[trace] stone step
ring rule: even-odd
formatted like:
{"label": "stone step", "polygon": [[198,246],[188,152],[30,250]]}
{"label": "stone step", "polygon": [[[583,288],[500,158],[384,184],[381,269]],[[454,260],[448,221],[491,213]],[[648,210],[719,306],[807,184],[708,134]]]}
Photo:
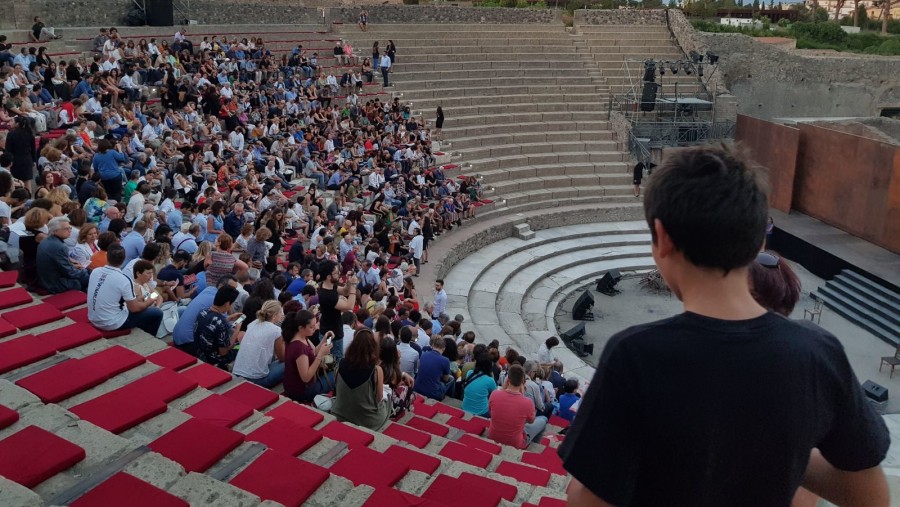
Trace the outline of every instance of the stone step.
{"label": "stone step", "polygon": [[[453,44],[449,45],[410,47],[401,53],[398,52],[398,61],[400,56],[417,60],[423,56],[445,54],[484,54],[507,53],[513,50],[531,54],[560,53],[571,53],[573,49],[571,43],[565,44],[528,44],[516,42],[511,44],[484,44],[474,45],[470,44],[462,45]],[[356,51],[362,54],[369,53],[362,51]]]}
{"label": "stone step", "polygon": [[[481,96],[479,97],[492,96],[538,95],[560,94],[561,89],[560,85],[532,85],[526,80],[520,84],[514,84],[483,86],[444,88],[430,87],[426,89],[410,90],[404,90],[404,100],[417,102],[426,99],[440,98],[447,99],[460,97]],[[597,86],[593,84],[574,84],[565,86],[565,95],[590,94],[597,92]],[[449,82],[445,86],[458,86],[454,83]]]}
{"label": "stone step", "polygon": [[585,76],[582,69],[576,69],[573,76],[562,76],[558,74],[553,76],[542,76],[520,70],[518,76],[465,77],[461,76],[454,76],[447,78],[439,78],[432,76],[426,79],[416,80],[411,78],[411,73],[402,73],[402,80],[396,83],[394,91],[413,91],[425,89],[431,90],[446,87],[477,87],[486,88],[498,86],[508,86],[517,84],[531,86],[548,86],[552,85],[558,88],[571,85],[587,85],[596,86],[595,81],[589,76]]}
{"label": "stone step", "polygon": [[562,61],[554,58],[508,59],[498,56],[492,60],[478,61],[469,61],[462,65],[458,62],[425,62],[421,61],[411,62],[399,62],[395,72],[451,71],[458,70],[514,69],[531,69],[537,71],[545,69],[570,69],[584,63],[579,60]]}
{"label": "stone step", "polygon": [[436,81],[470,79],[491,79],[495,80],[510,79],[543,79],[550,78],[562,81],[570,77],[577,78],[584,75],[585,67],[582,63],[573,63],[572,67],[555,69],[551,75],[542,75],[534,69],[526,66],[496,69],[482,69],[458,68],[454,70],[426,71],[421,72],[402,70],[398,67],[394,74],[403,77],[403,84],[410,83],[420,83],[424,81]]}
{"label": "stone step", "polygon": [[603,189],[604,195],[627,195],[632,188],[628,186],[629,180],[628,175],[618,174],[583,174],[581,175],[551,175],[528,178],[518,178],[514,180],[494,183],[494,188],[497,193],[507,199],[508,204],[515,205],[516,201],[508,196],[513,194],[537,190],[551,190],[565,188],[578,188],[599,187]]}
{"label": "stone step", "polygon": [[485,23],[451,23],[426,23],[392,24],[370,24],[365,35],[370,37],[386,32],[394,32],[400,34],[406,34],[421,33],[425,34],[456,33],[475,36],[479,34],[507,33],[512,34],[520,33],[537,34],[551,33],[565,35],[564,27],[556,24],[527,23],[517,24]]}
{"label": "stone step", "polygon": [[[599,94],[595,93],[576,94],[572,93],[549,93],[545,94],[526,94],[490,95],[421,99],[409,102],[415,110],[429,110],[441,105],[444,109],[453,108],[466,108],[490,106],[500,107],[521,104],[533,104],[535,111],[593,110],[598,111],[609,109],[605,101],[598,100]],[[458,116],[466,113],[454,113]],[[539,110],[538,106],[542,106]]]}
{"label": "stone step", "polygon": [[524,143],[557,143],[569,141],[584,141],[613,140],[615,134],[611,131],[538,132],[530,132],[524,128],[516,132],[508,133],[495,133],[488,135],[477,135],[470,137],[447,137],[452,140],[454,150],[461,151],[472,147],[495,146]]}
{"label": "stone step", "polygon": [[[525,102],[510,104],[497,104],[496,101],[489,104],[469,105],[458,105],[466,102],[459,102],[452,104],[438,104],[434,103],[416,104],[415,109],[422,111],[433,111],[438,105],[442,105],[445,115],[449,118],[462,118],[474,115],[497,115],[538,113],[557,114],[579,113],[595,115],[599,118],[605,118],[608,114],[608,106],[601,104],[590,104],[562,102],[557,100],[550,99],[544,102]],[[486,121],[491,119],[486,117]]]}
{"label": "stone step", "polygon": [[478,159],[465,157],[465,161],[471,163],[473,171],[484,171],[556,164],[567,164],[617,162],[622,162],[630,159],[630,155],[617,151],[595,151],[597,152],[549,153],[509,155]]}
{"label": "stone step", "polygon": [[599,177],[604,176],[611,176],[616,177],[620,176],[629,177],[629,164],[625,162],[618,162],[596,163],[586,162],[582,163],[550,164],[542,165],[513,167],[504,169],[486,170],[481,170],[480,166],[474,165],[466,169],[466,174],[473,174],[482,178],[482,185],[496,184],[521,179],[555,176],[566,176],[570,177],[588,175]]}
{"label": "stone step", "polygon": [[614,141],[596,141],[569,141],[557,142],[550,145],[543,143],[523,143],[458,149],[464,159],[474,164],[474,160],[478,159],[519,155],[546,154],[565,154],[594,152],[615,151],[619,145]]}
{"label": "stone step", "polygon": [[[469,137],[476,137],[482,132],[490,132],[494,134],[523,133],[545,132],[556,133],[570,133],[574,131],[583,135],[585,131],[601,134],[609,131],[609,122],[603,120],[589,121],[553,121],[496,123],[465,127],[457,127],[458,121],[451,122],[447,119],[443,130],[446,137],[453,140],[454,146],[458,146],[457,141]],[[489,119],[493,121],[498,121],[494,118]]]}
{"label": "stone step", "polygon": [[[548,61],[563,62],[578,60],[579,55],[572,51],[546,51],[536,54],[528,54],[509,51],[513,48],[496,48],[499,50],[488,53],[474,53],[470,54],[450,53],[442,53],[423,55],[418,56],[415,60],[415,64],[438,63],[455,63],[462,66],[470,63],[481,62],[509,61],[514,62]],[[406,65],[403,61],[397,65]]]}
{"label": "stone step", "polygon": [[571,206],[586,206],[592,208],[611,206],[617,209],[633,209],[641,215],[643,209],[639,200],[628,196],[602,196],[594,195],[583,197],[570,197],[564,203],[553,199],[552,194],[548,196],[535,194],[534,200],[518,204],[511,204],[502,199],[498,201],[493,209],[482,211],[471,221],[475,223],[511,216],[515,216],[524,212],[535,212],[544,213],[557,209],[567,208]]}
{"label": "stone step", "polygon": [[[457,34],[453,37],[447,37],[442,40],[429,36],[415,37],[391,37],[398,49],[397,56],[405,56],[410,48],[431,47],[444,42],[455,46],[482,46],[486,47],[495,46],[537,45],[550,46],[562,46],[569,47],[573,45],[574,41],[566,36],[557,34],[545,34],[545,36],[532,36],[528,34],[520,34],[513,36],[492,33],[487,36],[472,37],[471,34]],[[362,54],[370,53],[373,42],[371,38],[349,37],[345,36],[344,39],[354,41],[353,47]],[[383,50],[384,41],[380,41],[380,49]]]}

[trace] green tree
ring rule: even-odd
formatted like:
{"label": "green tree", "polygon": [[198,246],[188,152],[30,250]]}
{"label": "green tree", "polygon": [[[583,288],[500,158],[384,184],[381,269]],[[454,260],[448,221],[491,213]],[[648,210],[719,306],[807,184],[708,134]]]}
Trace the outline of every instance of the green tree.
{"label": "green tree", "polygon": [[669,0],[668,4],[668,8],[673,9],[677,8],[678,6],[677,1],[675,0]]}

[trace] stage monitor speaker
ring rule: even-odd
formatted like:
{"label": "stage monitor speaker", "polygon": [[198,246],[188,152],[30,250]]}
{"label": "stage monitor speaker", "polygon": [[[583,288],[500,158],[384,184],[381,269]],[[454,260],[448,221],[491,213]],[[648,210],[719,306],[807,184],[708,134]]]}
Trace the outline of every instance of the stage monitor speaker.
{"label": "stage monitor speaker", "polygon": [[862,386],[866,396],[870,399],[876,402],[886,402],[888,399],[888,389],[868,379]]}
{"label": "stage monitor speaker", "polygon": [[650,112],[654,110],[656,106],[657,84],[650,82],[645,82],[642,89],[640,110],[646,112]]}
{"label": "stage monitor speaker", "polygon": [[583,322],[578,324],[572,328],[561,335],[564,342],[571,342],[584,336],[585,332],[585,325]]}
{"label": "stage monitor speaker", "polygon": [[615,287],[621,278],[620,272],[616,269],[613,269],[606,272],[603,277],[597,280],[597,285],[596,289],[597,291],[610,296],[620,292],[615,289]]}
{"label": "stage monitor speaker", "polygon": [[572,311],[573,319],[578,320],[593,320],[593,315],[591,311],[595,301],[589,291],[585,290],[578,299],[575,304]]}
{"label": "stage monitor speaker", "polygon": [[150,26],[174,26],[174,17],[173,0],[145,0],[146,23]]}
{"label": "stage monitor speaker", "polygon": [[593,351],[594,345],[585,343],[583,339],[572,340],[571,346],[574,351],[581,357],[585,357],[589,355],[593,355]]}

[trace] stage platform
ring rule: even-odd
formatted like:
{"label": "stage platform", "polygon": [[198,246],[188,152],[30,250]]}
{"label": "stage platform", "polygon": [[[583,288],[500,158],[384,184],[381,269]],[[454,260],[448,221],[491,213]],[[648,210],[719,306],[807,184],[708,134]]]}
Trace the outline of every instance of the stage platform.
{"label": "stage platform", "polygon": [[821,278],[829,280],[835,276],[843,269],[851,269],[900,293],[900,256],[857,237],[794,210],[789,214],[773,209],[771,213],[775,226],[775,231],[769,247],[787,258],[799,263]]}

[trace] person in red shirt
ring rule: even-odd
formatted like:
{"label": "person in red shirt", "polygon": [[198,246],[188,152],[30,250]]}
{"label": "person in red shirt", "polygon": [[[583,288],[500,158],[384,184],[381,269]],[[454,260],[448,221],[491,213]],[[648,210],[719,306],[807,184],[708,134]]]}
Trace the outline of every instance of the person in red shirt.
{"label": "person in red shirt", "polygon": [[489,398],[489,411],[491,415],[489,433],[489,437],[499,443],[509,445],[521,449],[525,449],[529,443],[540,441],[548,420],[543,416],[536,416],[534,405],[529,398],[524,396],[525,386],[525,372],[521,365],[515,364],[509,368],[506,380],[502,389],[494,391]]}

